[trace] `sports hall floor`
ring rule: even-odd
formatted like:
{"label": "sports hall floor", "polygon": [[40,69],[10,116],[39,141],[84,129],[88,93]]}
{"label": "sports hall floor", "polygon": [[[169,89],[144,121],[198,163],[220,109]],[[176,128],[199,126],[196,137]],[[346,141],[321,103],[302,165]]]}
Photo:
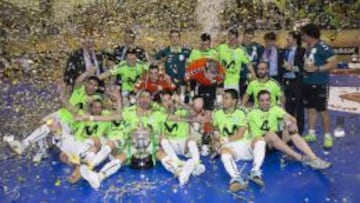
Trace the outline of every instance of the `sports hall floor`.
{"label": "sports hall floor", "polygon": [[[354,203],[360,203],[360,103],[345,101],[338,98],[339,94],[352,93],[360,93],[360,75],[332,76],[329,101],[332,128],[334,128],[337,117],[345,117],[345,124],[346,136],[335,140],[333,148],[329,151],[323,151],[321,139],[311,145],[318,155],[332,162],[332,168],[324,171],[315,171],[299,163],[281,159],[280,153],[272,153],[267,156],[263,166],[263,176],[266,186],[262,189],[250,183],[248,190],[235,193],[228,192],[229,178],[219,159],[211,160],[207,158],[202,158],[207,170],[201,177],[191,178],[188,184],[183,187],[179,187],[178,181],[159,164],[155,168],[144,171],[135,170],[125,167],[113,176],[104,182],[98,191],[94,190],[83,180],[74,185],[67,183],[66,178],[72,171],[69,167],[59,162],[56,153],[52,152],[48,158],[36,166],[30,159],[12,156],[8,147],[1,143],[0,148],[1,159],[0,164],[0,202],[87,202],[195,202],[227,202],[292,203],[310,202],[319,203],[323,202]],[[239,162],[238,166],[245,174],[250,170],[251,162]],[[20,85],[9,89],[5,94],[18,91],[24,88],[32,88],[28,85]],[[0,116],[6,116],[7,112],[0,112]]]}

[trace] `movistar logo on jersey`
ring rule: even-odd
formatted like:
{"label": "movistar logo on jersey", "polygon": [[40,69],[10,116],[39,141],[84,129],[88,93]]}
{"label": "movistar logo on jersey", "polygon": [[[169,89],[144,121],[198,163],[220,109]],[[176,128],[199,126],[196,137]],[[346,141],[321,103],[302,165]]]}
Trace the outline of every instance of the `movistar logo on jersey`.
{"label": "movistar logo on jersey", "polygon": [[119,127],[122,123],[124,125],[125,122],[122,120],[120,121],[112,121],[112,124],[117,127]]}
{"label": "movistar logo on jersey", "polygon": [[85,132],[87,136],[90,136],[96,133],[98,129],[98,125],[97,124],[93,126],[85,126]]}
{"label": "movistar logo on jersey", "polygon": [[226,127],[223,128],[223,133],[222,134],[226,136],[230,136],[234,135],[237,130],[238,130],[238,126],[234,125],[233,125],[231,130],[230,130]]}
{"label": "movistar logo on jersey", "polygon": [[177,123],[173,124],[172,124],[170,127],[166,121],[165,123],[165,128],[167,132],[172,133],[175,129],[177,131],[179,127]]}
{"label": "movistar logo on jersey", "polygon": [[235,67],[235,61],[233,60],[229,63],[226,62],[226,60],[222,60],[222,65],[227,69],[233,68],[234,65]]}
{"label": "movistar logo on jersey", "polygon": [[135,84],[140,77],[138,76],[137,75],[134,79],[130,78],[127,79],[127,83],[131,84]]}

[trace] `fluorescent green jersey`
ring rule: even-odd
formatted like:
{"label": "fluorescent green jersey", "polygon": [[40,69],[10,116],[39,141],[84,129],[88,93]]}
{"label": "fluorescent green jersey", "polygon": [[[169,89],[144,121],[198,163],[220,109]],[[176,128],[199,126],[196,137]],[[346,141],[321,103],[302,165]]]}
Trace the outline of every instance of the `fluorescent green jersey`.
{"label": "fluorescent green jersey", "polygon": [[[151,126],[152,130],[151,135],[151,146],[150,144],[148,150],[150,150],[152,154],[154,159],[154,164],[155,162],[155,156],[159,143],[159,136],[161,129],[162,123],[164,122],[166,118],[165,114],[160,111],[153,111],[148,115],[138,116],[137,113],[137,106],[131,106],[123,109],[122,117],[124,122],[122,123],[126,126],[124,126],[124,132],[127,136],[131,136],[132,134],[137,128],[140,123],[144,126]],[[127,148],[129,148],[127,152],[130,157],[131,154],[131,144],[133,143],[129,143]]]}
{"label": "fluorescent green jersey", "polygon": [[[77,140],[82,141],[88,138],[93,137],[100,137],[105,135],[107,131],[110,126],[110,122],[106,121],[79,121],[77,125],[77,129],[75,133],[75,136]],[[101,115],[102,115],[106,116],[111,114],[111,112],[106,110],[104,110]]]}
{"label": "fluorescent green jersey", "polygon": [[129,92],[134,90],[134,87],[137,81],[142,75],[145,71],[146,69],[145,64],[140,63],[136,63],[136,65],[131,67],[125,62],[121,62],[123,63],[118,64],[114,69],[110,70],[111,75],[115,75],[120,77],[121,78],[122,86],[122,91],[127,91]]}
{"label": "fluorescent green jersey", "polygon": [[107,134],[107,138],[112,140],[115,139],[124,140],[128,137],[127,136],[125,132],[126,127],[127,127],[124,120],[119,120],[121,121],[112,121],[111,120],[110,125],[106,134]]}
{"label": "fluorescent green jersey", "polygon": [[276,132],[278,129],[278,123],[279,119],[283,118],[286,113],[281,107],[277,106],[273,106],[268,110],[270,111],[263,111],[259,108],[256,108],[250,111],[247,117],[248,117],[248,121],[251,134],[255,137],[263,136],[266,132],[270,131],[271,132]]}
{"label": "fluorescent green jersey", "polygon": [[[81,87],[74,89],[74,90],[69,100],[69,103],[77,109],[78,111],[86,109],[87,99],[88,96],[87,95],[85,90],[85,86],[81,86]],[[73,126],[74,122],[72,113],[68,110],[66,108],[62,108],[57,111],[57,112],[62,122],[64,122],[70,126]]]}
{"label": "fluorescent green jersey", "polygon": [[[218,129],[222,137],[229,137],[233,135],[238,131],[240,127],[247,127],[247,121],[245,112],[241,109],[236,109],[234,112],[230,113],[225,113],[223,109],[218,109],[213,112],[212,119],[214,127]],[[248,133],[246,130],[246,132],[243,139],[248,139],[250,138]]]}
{"label": "fluorescent green jersey", "polygon": [[69,100],[70,104],[74,106],[79,109],[83,110],[84,109],[87,102],[87,94],[85,88],[85,86],[81,86],[81,87],[74,89],[74,90]]}
{"label": "fluorescent green jersey", "polygon": [[272,79],[268,79],[266,82],[262,82],[258,80],[254,80],[250,82],[247,88],[246,93],[247,95],[252,96],[253,96],[255,102],[255,106],[258,106],[259,102],[257,96],[258,93],[262,90],[266,90],[270,92],[271,96],[271,105],[275,105],[279,104],[280,100],[280,98],[282,95],[282,91],[280,86],[278,82]]}
{"label": "fluorescent green jersey", "polygon": [[216,50],[214,49],[209,49],[205,51],[204,51],[197,49],[193,49],[191,52],[190,57],[189,55],[188,62],[192,63],[191,62],[196,60],[198,59],[205,58],[209,58],[217,60],[218,58],[218,54]]}
{"label": "fluorescent green jersey", "polygon": [[137,106],[131,106],[129,107],[124,108],[122,115],[122,117],[126,126],[126,133],[130,133],[135,130],[140,123],[144,126],[151,126],[152,128],[153,134],[154,132],[157,138],[158,136],[161,131],[161,127],[163,122],[165,122],[166,116],[167,115],[158,110],[153,110],[149,115],[145,116],[141,116],[141,117],[137,115]]}
{"label": "fluorescent green jersey", "polygon": [[[172,121],[169,119],[167,119],[162,129],[163,129],[163,135],[170,139],[182,139],[187,138],[187,137],[189,134],[190,127],[188,122],[184,121]],[[181,119],[188,117],[191,114],[186,109],[178,108],[180,109],[176,109],[173,115]]]}
{"label": "fluorescent green jersey", "polygon": [[246,51],[241,47],[234,48],[230,48],[227,44],[220,44],[217,49],[219,57],[218,58],[221,64],[225,67],[226,71],[224,82],[224,85],[238,85],[240,80],[240,74],[242,67],[243,64],[247,64],[250,63],[250,59]]}

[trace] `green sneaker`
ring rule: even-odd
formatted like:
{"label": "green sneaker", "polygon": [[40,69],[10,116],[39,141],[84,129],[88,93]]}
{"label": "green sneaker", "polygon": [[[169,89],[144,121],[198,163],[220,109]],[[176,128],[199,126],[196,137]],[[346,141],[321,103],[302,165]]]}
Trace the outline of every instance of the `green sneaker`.
{"label": "green sneaker", "polygon": [[333,146],[333,138],[330,136],[325,136],[324,139],[323,147],[326,148],[332,148]]}
{"label": "green sneaker", "polygon": [[317,139],[315,135],[313,134],[308,134],[304,136],[303,135],[304,140],[308,142],[315,142]]}

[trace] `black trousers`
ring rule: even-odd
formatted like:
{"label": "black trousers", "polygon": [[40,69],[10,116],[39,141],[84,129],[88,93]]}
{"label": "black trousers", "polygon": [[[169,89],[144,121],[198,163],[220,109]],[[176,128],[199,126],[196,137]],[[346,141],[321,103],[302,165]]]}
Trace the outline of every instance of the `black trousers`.
{"label": "black trousers", "polygon": [[199,85],[198,91],[199,95],[203,97],[204,101],[204,109],[208,110],[212,110],[214,109],[214,105],[216,98],[216,91],[217,85],[215,84],[207,86]]}
{"label": "black trousers", "polygon": [[303,78],[301,77],[297,77],[294,79],[288,79],[284,78],[283,80],[284,94],[286,98],[285,107],[286,111],[290,114],[296,118],[299,132],[300,136],[303,132],[304,128],[304,112],[303,93],[304,87],[303,82]]}

